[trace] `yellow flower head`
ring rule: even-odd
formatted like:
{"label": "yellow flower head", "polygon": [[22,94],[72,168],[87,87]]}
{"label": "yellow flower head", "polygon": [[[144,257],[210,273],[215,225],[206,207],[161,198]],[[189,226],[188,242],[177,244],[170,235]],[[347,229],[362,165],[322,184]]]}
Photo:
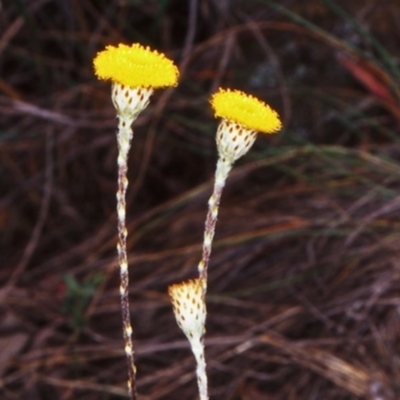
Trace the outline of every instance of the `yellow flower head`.
{"label": "yellow flower head", "polygon": [[120,43],[117,47],[108,45],[105,50],[99,52],[94,59],[94,65],[95,73],[99,79],[108,80],[130,87],[147,87],[156,88],[172,86],[176,86],[179,75],[179,71],[172,61],[165,57],[165,55],[152,50],[137,43],[128,46]]}
{"label": "yellow flower head", "polygon": [[233,121],[241,125],[245,128],[254,131],[266,133],[273,133],[281,129],[282,124],[277,113],[273,110],[268,105],[254,97],[237,90],[224,89],[220,88],[218,92],[213,95],[211,99],[211,104],[214,110],[216,117],[220,117],[227,120]]}

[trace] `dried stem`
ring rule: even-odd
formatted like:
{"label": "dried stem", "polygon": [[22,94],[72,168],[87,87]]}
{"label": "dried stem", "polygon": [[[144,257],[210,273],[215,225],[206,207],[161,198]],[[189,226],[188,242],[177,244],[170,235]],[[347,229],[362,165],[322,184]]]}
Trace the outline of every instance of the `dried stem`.
{"label": "dried stem", "polygon": [[202,337],[198,342],[191,341],[191,345],[192,351],[195,357],[197,366],[196,368],[196,372],[199,394],[200,400],[209,400],[208,391],[208,380],[206,370],[206,366],[204,350],[204,342]]}
{"label": "dried stem", "polygon": [[202,258],[198,266],[199,273],[199,277],[204,284],[204,292],[206,292],[207,286],[207,272],[212,248],[212,244],[215,232],[215,228],[217,220],[220,200],[223,189],[228,175],[232,167],[232,163],[228,162],[225,158],[220,157],[217,163],[214,187],[213,192],[208,202],[208,211],[205,224]]}
{"label": "dried stem", "polygon": [[127,232],[125,219],[126,215],[126,193],[128,185],[127,172],[128,168],[127,163],[128,154],[133,133],[131,126],[133,119],[119,116],[119,123],[117,136],[119,153],[118,156],[118,178],[117,201],[118,231],[118,242],[117,246],[120,271],[120,294],[124,342],[125,346],[124,350],[127,358],[128,372],[128,387],[131,400],[137,400],[136,383],[136,369],[134,361],[134,353],[132,341],[132,327],[130,321],[129,290],[129,276],[127,254],[126,244]]}

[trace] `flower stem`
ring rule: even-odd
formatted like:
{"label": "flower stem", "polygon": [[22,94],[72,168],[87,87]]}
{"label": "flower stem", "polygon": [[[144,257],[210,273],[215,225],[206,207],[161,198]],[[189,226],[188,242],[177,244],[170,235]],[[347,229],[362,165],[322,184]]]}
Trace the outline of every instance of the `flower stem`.
{"label": "flower stem", "polygon": [[127,172],[128,168],[127,164],[128,154],[133,134],[131,127],[133,119],[119,116],[119,120],[117,137],[118,145],[118,182],[117,195],[118,241],[117,245],[119,268],[120,266],[120,296],[122,317],[123,329],[123,335],[128,368],[128,384],[129,395],[131,400],[137,400],[136,383],[136,369],[134,361],[134,353],[132,341],[132,328],[130,320],[129,291],[129,276],[126,243],[127,236],[126,219],[126,193],[128,185]]}
{"label": "flower stem", "polygon": [[200,400],[209,400],[208,391],[208,380],[206,370],[206,365],[204,351],[204,345],[202,337],[200,340],[195,343],[192,340],[191,345],[192,351],[195,357],[197,366],[196,369],[197,382],[198,386],[199,396]]}
{"label": "flower stem", "polygon": [[221,195],[228,175],[232,167],[232,163],[221,157],[218,160],[215,175],[215,179],[213,192],[208,202],[208,210],[205,225],[203,244],[202,258],[198,266],[199,273],[199,277],[204,283],[204,293],[207,289],[207,280],[208,266],[211,254],[212,246],[218,214]]}

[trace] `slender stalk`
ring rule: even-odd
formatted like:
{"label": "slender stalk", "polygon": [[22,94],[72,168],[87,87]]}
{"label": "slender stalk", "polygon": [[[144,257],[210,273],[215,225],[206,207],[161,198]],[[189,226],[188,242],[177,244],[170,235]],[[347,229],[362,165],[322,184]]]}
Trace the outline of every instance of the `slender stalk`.
{"label": "slender stalk", "polygon": [[204,341],[202,337],[200,340],[195,342],[191,340],[191,348],[196,360],[196,372],[197,380],[199,395],[200,400],[209,400],[208,391],[208,380],[206,370],[206,366],[204,350]]}
{"label": "slender stalk", "polygon": [[203,244],[202,258],[198,266],[199,276],[204,285],[204,292],[207,290],[207,280],[208,266],[211,254],[212,246],[218,214],[220,201],[223,189],[228,175],[232,167],[232,163],[221,157],[218,160],[215,175],[215,179],[213,192],[208,202],[208,210],[205,225]]}
{"label": "slender stalk", "polygon": [[118,231],[118,240],[117,247],[120,272],[120,296],[123,328],[124,348],[127,360],[128,372],[128,384],[129,395],[131,400],[137,400],[136,381],[136,369],[134,359],[134,353],[132,339],[132,328],[130,320],[129,291],[129,276],[126,243],[127,238],[126,217],[126,193],[128,185],[127,172],[128,168],[127,164],[128,154],[133,134],[131,127],[133,119],[119,116],[119,120],[117,137],[118,143],[118,174],[117,203]]}

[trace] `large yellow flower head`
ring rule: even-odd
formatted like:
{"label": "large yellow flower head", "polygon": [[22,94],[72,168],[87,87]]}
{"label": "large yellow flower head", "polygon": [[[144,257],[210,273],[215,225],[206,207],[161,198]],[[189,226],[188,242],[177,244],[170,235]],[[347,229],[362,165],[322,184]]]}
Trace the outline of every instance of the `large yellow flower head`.
{"label": "large yellow flower head", "polygon": [[105,50],[99,52],[94,59],[94,66],[97,77],[104,80],[110,80],[115,83],[130,87],[161,88],[161,87],[176,86],[179,75],[178,68],[165,55],[152,50],[137,43],[128,46],[120,43],[117,47],[108,45]]}
{"label": "large yellow flower head", "polygon": [[214,110],[216,117],[220,117],[227,120],[235,122],[241,125],[245,128],[253,131],[267,133],[273,133],[281,129],[282,124],[278,115],[271,107],[254,97],[237,90],[224,89],[220,88],[218,92],[213,95],[211,99],[211,104]]}

